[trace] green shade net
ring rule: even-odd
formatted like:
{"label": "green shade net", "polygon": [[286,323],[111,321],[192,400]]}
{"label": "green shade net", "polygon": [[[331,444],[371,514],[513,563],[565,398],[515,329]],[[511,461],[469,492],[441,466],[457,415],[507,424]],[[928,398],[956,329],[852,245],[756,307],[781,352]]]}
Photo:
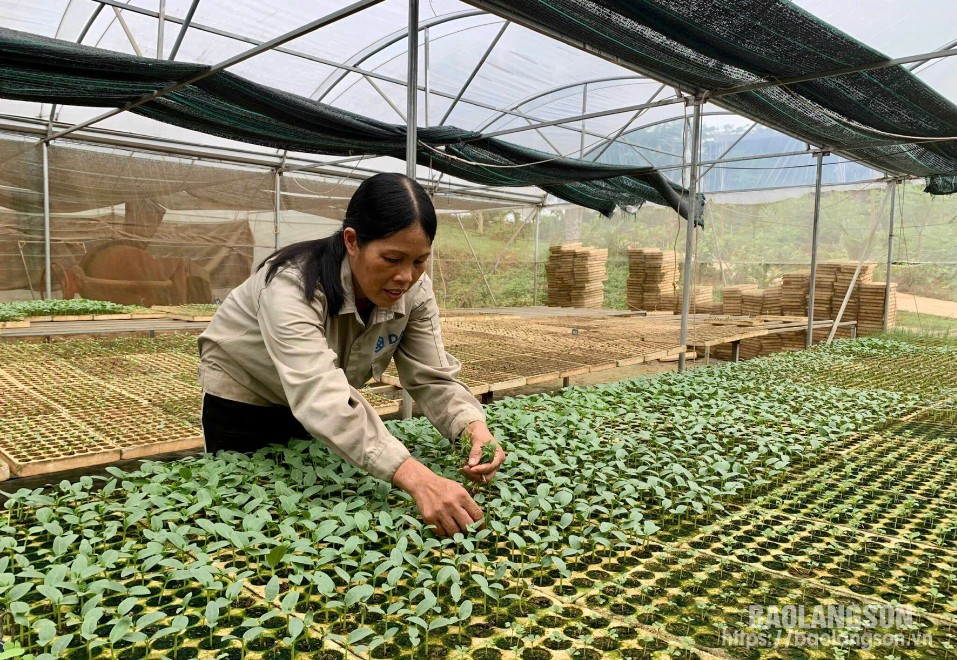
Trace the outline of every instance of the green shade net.
{"label": "green shade net", "polygon": [[[133,113],[203,133],[278,149],[338,156],[370,155],[405,159],[406,127],[379,121],[247,80],[222,70],[129,110]],[[512,187],[535,186],[570,202],[611,215],[616,206],[640,206],[646,201],[671,207],[687,218],[690,196],[651,167],[621,167],[563,158],[449,126],[419,128],[417,162],[465,180],[489,186]],[[209,70],[206,65],[142,58],[0,28],[0,97],[19,100],[99,107],[121,107],[150,93]],[[701,223],[704,199],[699,197],[696,222]]]}
{"label": "green shade net", "polygon": [[886,62],[889,58],[785,0],[470,0],[471,4],[575,44],[589,47],[662,81],[698,92],[718,92],[717,104],[809,143],[839,152],[882,172],[919,176],[948,175],[957,172],[957,142],[932,140],[957,137],[957,107],[901,66],[890,67],[722,96],[719,91],[738,86],[823,72],[851,66]]}
{"label": "green shade net", "polygon": [[957,175],[936,175],[925,178],[925,186],[924,191],[934,195],[949,195],[957,192]]}

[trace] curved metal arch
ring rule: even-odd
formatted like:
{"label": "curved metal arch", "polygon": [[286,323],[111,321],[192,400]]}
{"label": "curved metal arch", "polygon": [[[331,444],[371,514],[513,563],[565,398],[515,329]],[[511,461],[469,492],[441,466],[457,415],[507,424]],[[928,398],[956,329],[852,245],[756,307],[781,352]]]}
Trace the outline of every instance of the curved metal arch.
{"label": "curved metal arch", "polygon": [[[644,155],[637,150],[645,150],[680,159],[681,155],[667,152],[649,147],[645,145],[637,145],[626,140],[623,137],[644,129],[676,121],[682,121],[685,119],[684,115],[677,115],[677,116],[664,119],[634,127],[621,132],[622,133],[613,140],[608,138],[604,143],[597,143],[585,152],[589,155],[598,148],[602,149],[602,153],[613,144],[616,142],[635,150],[644,158]],[[718,116],[735,115],[735,113],[728,111],[710,111],[701,113],[702,118],[706,116]],[[666,166],[657,166],[659,170],[670,169]]]}
{"label": "curved metal arch", "polygon": [[590,85],[598,83],[622,80],[647,80],[650,82],[656,82],[646,77],[639,75],[622,75],[563,84],[541,92],[538,92],[512,104],[474,130],[481,132],[500,119],[525,104],[553,93],[580,86]]}
{"label": "curved metal arch", "polygon": [[[348,66],[357,67],[364,61],[393,44],[408,38],[409,32],[408,28],[393,33],[366,47],[342,63]],[[434,17],[419,23],[419,31],[455,20],[459,20],[476,16],[489,16],[487,12],[481,10],[473,9]],[[308,97],[320,101],[340,82],[347,76],[349,72],[338,71],[329,75]]]}
{"label": "curved metal arch", "polygon": [[[387,64],[399,60],[406,61],[406,52],[397,52],[381,62],[374,68],[361,68],[349,65],[338,65],[334,68],[343,69],[344,75],[351,72],[358,74],[357,79],[350,81],[342,81],[342,87],[335,86],[327,92],[327,97],[333,90],[340,89],[334,97],[323,102],[333,106],[336,100],[363,80],[378,79],[407,89],[407,81],[382,74],[376,70]],[[439,36],[430,38],[430,44],[446,39],[450,39],[461,32],[491,25],[496,23],[484,23],[476,25],[455,29]],[[486,107],[495,111],[500,111],[498,107],[485,105],[473,98],[462,98],[463,102],[481,107]],[[455,95],[451,93],[438,90],[430,89],[429,94],[443,98],[454,99]],[[418,84],[418,91],[426,92],[424,84]],[[490,15],[493,20],[497,18]]]}
{"label": "curved metal arch", "polygon": [[[685,119],[684,115],[676,115],[676,116],[641,125],[630,129],[626,133],[626,135],[637,131],[663,124],[675,121],[682,121]],[[719,111],[710,111],[701,113],[701,117],[712,116],[718,116],[737,115],[737,113],[725,110],[721,110]]]}

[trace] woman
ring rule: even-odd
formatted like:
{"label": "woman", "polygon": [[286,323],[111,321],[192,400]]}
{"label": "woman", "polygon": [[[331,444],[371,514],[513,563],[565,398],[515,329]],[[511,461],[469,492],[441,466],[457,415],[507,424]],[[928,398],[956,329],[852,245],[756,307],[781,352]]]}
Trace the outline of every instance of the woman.
{"label": "woman", "polygon": [[462,485],[441,477],[410,456],[408,449],[389,432],[373,409],[357,390],[373,376],[378,377],[394,358],[402,384],[440,432],[448,438],[471,437],[472,449],[464,472],[470,480],[489,481],[506,457],[499,447],[492,463],[480,464],[481,446],[494,440],[485,423],[481,404],[456,377],[461,365],[445,352],[440,335],[438,309],[429,277],[423,275],[437,227],[435,210],[425,190],[413,180],[400,174],[377,174],[361,184],[350,201],[342,229],[328,238],[289,245],[270,256],[251,277],[230,293],[199,340],[201,381],[204,391],[202,419],[207,451],[232,450],[247,452],[294,437],[315,437],[347,461],[411,494],[423,519],[447,537],[482,519],[483,513]]}

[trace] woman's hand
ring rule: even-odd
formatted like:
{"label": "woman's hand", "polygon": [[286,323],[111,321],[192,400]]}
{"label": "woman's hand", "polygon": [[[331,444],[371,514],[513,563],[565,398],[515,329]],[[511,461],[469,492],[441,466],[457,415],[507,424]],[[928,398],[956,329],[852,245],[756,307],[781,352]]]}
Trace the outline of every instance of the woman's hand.
{"label": "woman's hand", "polygon": [[407,458],[393,475],[393,484],[401,488],[413,497],[421,517],[427,524],[435,527],[437,535],[450,537],[459,532],[466,533],[468,525],[482,520],[485,515],[462,485],[448,479],[438,476],[414,458]]}
{"label": "woman's hand", "polygon": [[[496,441],[484,422],[477,421],[471,423],[463,434],[463,438],[471,438],[472,445],[467,464],[462,469],[467,478],[472,481],[486,483],[492,479],[506,458],[506,453]],[[482,453],[482,447],[491,442],[496,442],[496,449],[494,459],[489,463],[481,463]]]}

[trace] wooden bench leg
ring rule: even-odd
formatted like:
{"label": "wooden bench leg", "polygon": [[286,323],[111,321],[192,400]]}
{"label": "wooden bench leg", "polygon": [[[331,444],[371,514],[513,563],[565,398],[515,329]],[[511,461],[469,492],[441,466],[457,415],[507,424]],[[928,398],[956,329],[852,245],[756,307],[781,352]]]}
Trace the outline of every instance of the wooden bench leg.
{"label": "wooden bench leg", "polygon": [[739,361],[740,349],[740,340],[731,342],[731,361],[735,363]]}

